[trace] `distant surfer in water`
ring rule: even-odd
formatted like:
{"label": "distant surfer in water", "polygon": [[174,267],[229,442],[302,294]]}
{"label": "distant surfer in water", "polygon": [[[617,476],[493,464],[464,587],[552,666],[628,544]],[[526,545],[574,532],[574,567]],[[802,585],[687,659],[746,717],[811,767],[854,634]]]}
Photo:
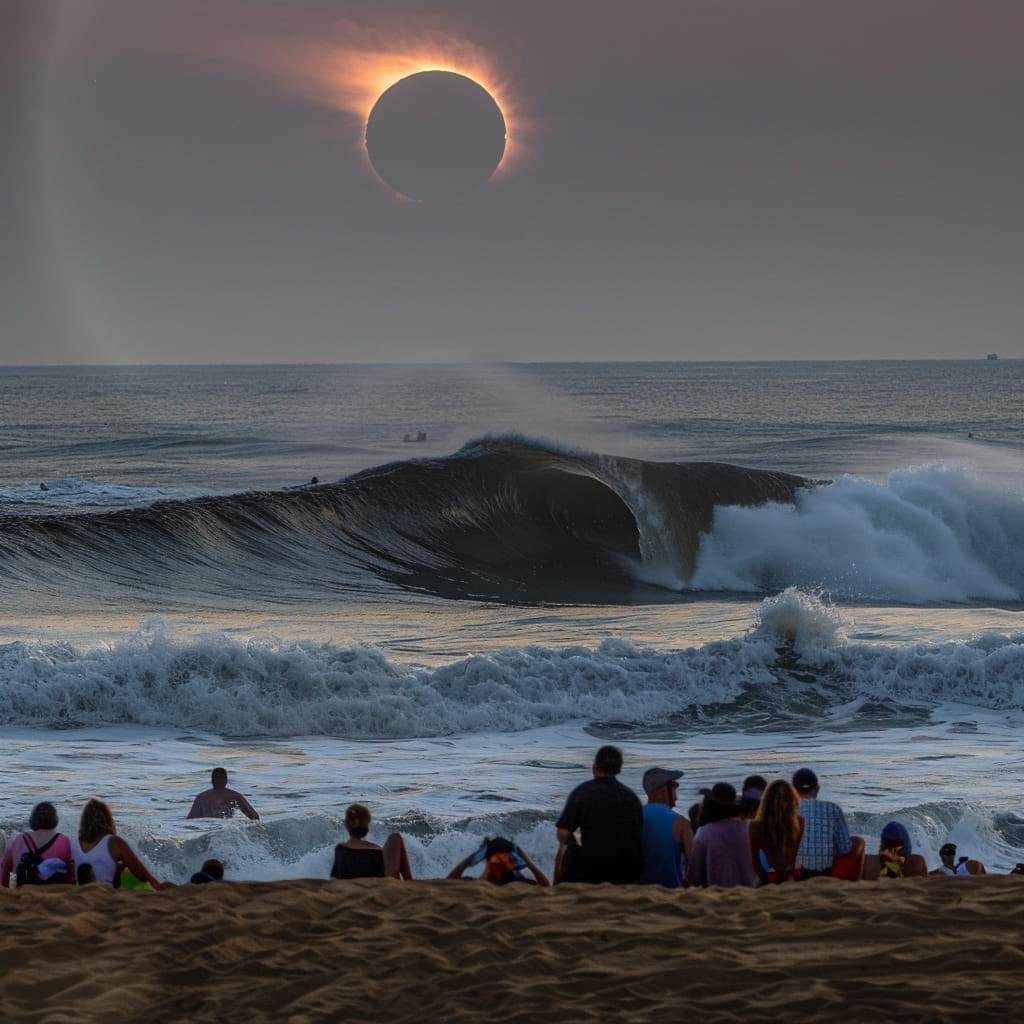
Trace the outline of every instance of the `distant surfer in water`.
{"label": "distant surfer in water", "polygon": [[319,480],[317,476],[313,476],[310,482],[310,486],[319,484]]}
{"label": "distant surfer in water", "polygon": [[45,492],[49,490],[48,486],[45,482],[41,482],[39,486],[40,490]]}
{"label": "distant surfer in water", "polygon": [[217,767],[211,773],[212,788],[197,795],[187,816],[188,819],[205,818],[223,818],[230,817],[236,809],[252,820],[259,820],[259,816],[243,795],[227,787],[228,776],[225,768]]}

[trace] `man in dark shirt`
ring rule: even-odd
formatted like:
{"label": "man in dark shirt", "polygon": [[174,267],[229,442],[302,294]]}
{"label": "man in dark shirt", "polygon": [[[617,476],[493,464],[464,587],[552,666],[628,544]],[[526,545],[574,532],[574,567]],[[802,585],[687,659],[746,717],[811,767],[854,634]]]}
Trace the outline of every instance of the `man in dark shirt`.
{"label": "man in dark shirt", "polygon": [[643,808],[635,793],[616,779],[624,763],[621,751],[614,746],[604,746],[597,751],[592,769],[593,779],[576,787],[569,796],[556,825],[560,845],[555,880],[569,882],[628,884],[636,881],[642,866]]}

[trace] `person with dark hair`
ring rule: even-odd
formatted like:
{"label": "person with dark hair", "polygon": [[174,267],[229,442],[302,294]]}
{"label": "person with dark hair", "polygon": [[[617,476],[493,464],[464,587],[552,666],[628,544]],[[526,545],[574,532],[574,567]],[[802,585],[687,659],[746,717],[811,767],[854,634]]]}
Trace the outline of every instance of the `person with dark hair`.
{"label": "person with dark hair", "polygon": [[693,833],[689,821],[674,811],[682,771],[655,767],[644,772],[642,784],[648,800],[643,809],[643,864],[639,880],[643,884],[655,884],[677,889],[683,886],[692,845]]}
{"label": "person with dark hair", "polygon": [[748,777],[743,781],[740,798],[744,813],[744,817],[749,820],[753,819],[757,813],[758,807],[763,794],[768,784],[763,776],[755,774]]}
{"label": "person with dark hair", "polygon": [[819,779],[810,768],[801,768],[793,774],[792,783],[800,798],[800,812],[805,824],[799,852],[802,879],[825,875],[839,875],[833,870],[837,857],[846,856],[853,862],[848,872],[844,871],[842,876],[854,881],[862,876],[864,843],[860,836],[851,836],[844,814],[837,804],[819,799]]}
{"label": "person with dark hair", "polygon": [[789,782],[777,778],[765,789],[754,818],[749,824],[749,836],[752,864],[762,884],[795,880],[801,876],[797,858],[805,822],[799,813],[799,796]]}
{"label": "person with dark hair", "polygon": [[951,842],[946,842],[939,851],[941,866],[930,874],[954,877],[963,877],[987,874],[985,866],[979,861],[966,856],[957,856],[957,845]]}
{"label": "person with dark hair", "polygon": [[872,881],[882,878],[897,878],[926,877],[928,873],[926,862],[921,855],[913,853],[911,837],[905,826],[900,821],[890,821],[883,827],[880,837],[878,855],[865,855],[862,878]]}
{"label": "person with dark hair", "polygon": [[[456,865],[447,877],[451,879],[461,879],[468,868],[483,863],[484,867],[479,880],[498,885],[521,883],[547,887],[551,884],[547,877],[518,845],[504,837],[484,838],[479,847]],[[529,871],[533,877],[527,877],[523,871]]]}
{"label": "person with dark hair", "polygon": [[136,888],[147,885],[155,889],[160,889],[160,882],[151,874],[126,841],[116,834],[116,827],[110,806],[97,799],[90,799],[84,807],[81,815],[76,846],[73,852],[80,879],[92,875],[92,880],[109,888]]}
{"label": "person with dark hair", "polygon": [[251,820],[259,820],[259,816],[243,795],[227,787],[228,773],[223,767],[216,767],[211,774],[211,788],[197,795],[187,816],[188,819],[205,818],[230,818],[236,809]]}
{"label": "person with dark hair", "polygon": [[75,884],[72,847],[67,836],[57,831],[58,821],[57,811],[51,802],[41,802],[33,808],[29,821],[29,831],[18,834],[7,847],[0,862],[0,887],[8,888],[13,875],[16,886],[59,883]]}
{"label": "person with dark hair", "polygon": [[345,824],[349,839],[335,847],[335,856],[330,877],[341,880],[368,877],[386,877],[398,879],[411,880],[413,876],[404,840],[400,833],[394,832],[387,837],[383,847],[367,840],[372,818],[370,810],[363,804],[352,804],[346,809]]}
{"label": "person with dark hair", "polygon": [[747,823],[743,818],[743,808],[732,785],[720,781],[704,794],[701,813],[701,825],[694,838],[687,879],[691,885],[702,887],[713,886],[742,886],[755,887],[758,883],[758,877],[752,866]]}
{"label": "person with dark hair", "polygon": [[224,864],[218,859],[212,858],[205,861],[202,866],[201,870],[195,873],[191,877],[190,882],[194,884],[206,884],[216,881],[222,881],[224,877]]}
{"label": "person with dark hair", "polygon": [[569,795],[556,826],[560,846],[556,861],[555,882],[567,882],[628,884],[636,881],[642,866],[643,809],[636,794],[616,779],[623,766],[622,752],[614,746],[603,746],[596,753],[592,768],[592,779],[577,786]]}
{"label": "person with dark hair", "polygon": [[698,801],[690,806],[687,812],[687,816],[694,836],[701,825],[701,818],[702,802]]}

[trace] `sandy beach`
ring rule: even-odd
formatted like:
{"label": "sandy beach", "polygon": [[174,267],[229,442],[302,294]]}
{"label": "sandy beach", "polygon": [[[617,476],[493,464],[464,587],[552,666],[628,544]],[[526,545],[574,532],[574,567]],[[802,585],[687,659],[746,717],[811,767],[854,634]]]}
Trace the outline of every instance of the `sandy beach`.
{"label": "sandy beach", "polygon": [[979,880],[844,884],[825,879],[759,891],[713,890],[678,893],[652,888],[567,888],[544,890],[441,881],[407,884],[387,881],[246,883],[182,887],[159,893],[112,894],[101,890],[0,892],[3,976],[0,988],[5,1019],[24,1021],[269,1021],[293,1024],[315,1021],[602,1021],[745,1020],[1003,1021],[1024,1019],[1020,999],[1024,962],[1024,878],[990,877]]}

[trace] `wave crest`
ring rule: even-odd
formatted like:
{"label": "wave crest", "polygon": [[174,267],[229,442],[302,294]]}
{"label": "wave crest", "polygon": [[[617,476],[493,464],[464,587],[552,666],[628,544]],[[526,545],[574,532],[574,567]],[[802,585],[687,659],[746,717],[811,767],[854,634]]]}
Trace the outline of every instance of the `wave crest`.
{"label": "wave crest", "polygon": [[618,602],[630,600],[640,578],[681,584],[692,571],[701,533],[710,527],[715,507],[790,500],[805,481],[800,477],[710,463],[655,463],[563,450],[556,446],[510,438],[484,438],[445,458],[407,460],[366,470],[336,484],[153,504],[147,508],[90,514],[0,518],[0,591],[16,592],[21,603],[46,607],[84,600],[157,609],[282,605],[354,594],[365,597],[393,594],[395,587],[447,598],[530,602],[545,601]]}

